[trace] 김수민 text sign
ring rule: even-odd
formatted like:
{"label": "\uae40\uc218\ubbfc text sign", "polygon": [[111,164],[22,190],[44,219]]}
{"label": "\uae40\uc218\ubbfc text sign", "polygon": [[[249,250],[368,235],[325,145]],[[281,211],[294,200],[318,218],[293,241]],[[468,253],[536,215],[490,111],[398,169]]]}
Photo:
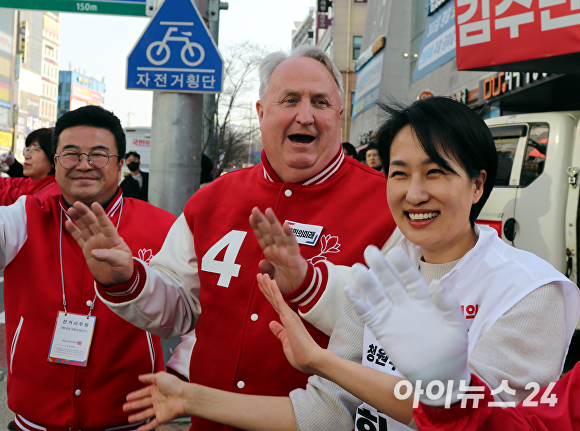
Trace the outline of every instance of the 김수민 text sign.
{"label": "\uae40\uc218\ubbfc text sign", "polygon": [[456,0],[457,64],[458,70],[483,69],[487,67],[580,52],[580,0]]}
{"label": "\uae40\uc218\ubbfc text sign", "polygon": [[192,0],[165,0],[153,17],[127,58],[126,89],[155,90],[169,92],[214,93],[222,91],[223,62],[219,52]]}

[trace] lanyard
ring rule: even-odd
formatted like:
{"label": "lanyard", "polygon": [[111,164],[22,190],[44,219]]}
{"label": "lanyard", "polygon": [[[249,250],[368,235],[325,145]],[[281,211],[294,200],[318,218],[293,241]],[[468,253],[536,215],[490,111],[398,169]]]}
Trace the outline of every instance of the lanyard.
{"label": "lanyard", "polygon": [[[60,217],[60,224],[59,247],[60,267],[62,290],[63,300],[63,304],[65,315],[67,314],[66,303],[65,289],[64,276],[63,265],[62,250],[63,222],[62,215],[64,210],[61,206]],[[116,227],[117,231],[118,229],[121,218],[123,206],[123,199],[121,196],[121,201],[120,205],[119,216]],[[90,306],[89,305],[90,310],[87,317],[91,315],[93,309],[97,298],[97,293],[95,296]]]}

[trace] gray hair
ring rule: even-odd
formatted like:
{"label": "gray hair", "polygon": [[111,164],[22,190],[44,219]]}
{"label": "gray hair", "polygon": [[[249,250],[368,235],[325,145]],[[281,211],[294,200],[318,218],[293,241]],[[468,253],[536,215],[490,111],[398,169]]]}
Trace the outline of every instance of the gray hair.
{"label": "gray hair", "polygon": [[340,104],[342,107],[344,92],[342,75],[330,57],[324,51],[317,47],[309,45],[301,45],[293,50],[289,55],[281,51],[272,53],[263,58],[259,67],[259,74],[260,80],[259,95],[260,99],[263,99],[268,88],[270,78],[275,68],[284,61],[291,58],[301,58],[299,57],[311,58],[319,62],[326,67],[333,77],[338,89]]}

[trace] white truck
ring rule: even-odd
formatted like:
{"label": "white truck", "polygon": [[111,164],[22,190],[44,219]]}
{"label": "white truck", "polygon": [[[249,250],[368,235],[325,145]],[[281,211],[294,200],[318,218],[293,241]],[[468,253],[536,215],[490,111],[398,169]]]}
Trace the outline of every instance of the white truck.
{"label": "white truck", "polygon": [[517,248],[532,252],[550,263],[574,282],[578,283],[580,225],[579,215],[580,129],[580,111],[509,115],[486,120],[494,138],[499,158],[498,173],[494,188],[478,219],[477,224],[486,224],[496,229],[503,240]]}
{"label": "white truck", "polygon": [[[149,172],[151,138],[151,127],[125,127],[124,129],[126,137],[126,151],[127,153],[131,151],[136,152],[140,155],[140,169],[145,172]],[[127,175],[129,175],[129,171],[125,165],[123,165],[122,174],[123,179]]]}

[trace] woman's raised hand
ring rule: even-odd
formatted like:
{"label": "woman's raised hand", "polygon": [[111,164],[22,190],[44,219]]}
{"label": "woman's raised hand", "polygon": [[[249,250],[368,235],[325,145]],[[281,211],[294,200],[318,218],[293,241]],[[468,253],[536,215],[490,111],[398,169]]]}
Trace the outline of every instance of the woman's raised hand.
{"label": "woman's raised hand", "polygon": [[183,390],[186,383],[174,376],[164,372],[159,372],[155,374],[140,375],[139,378],[142,383],[148,383],[151,385],[127,395],[127,402],[123,406],[124,412],[130,412],[139,411],[130,415],[128,419],[130,423],[133,423],[149,419],[153,419],[148,423],[139,426],[138,431],[148,431],[153,430],[158,426],[186,413],[184,402],[186,398]]}
{"label": "woman's raised hand", "polygon": [[306,329],[301,319],[288,305],[284,300],[278,287],[276,282],[272,280],[267,274],[257,274],[258,285],[261,291],[279,315],[282,325],[276,321],[270,322],[269,326],[274,335],[279,339],[282,344],[285,356],[293,367],[308,374],[316,374],[321,375],[320,370],[324,355],[328,352],[321,348],[314,340]]}
{"label": "woman's raised hand", "polygon": [[281,225],[277,219],[275,214],[271,208],[266,209],[265,215],[255,206],[249,219],[257,239],[266,259],[260,262],[259,267],[261,272],[267,274],[276,281],[281,292],[286,295],[298,288],[303,282],[307,274],[308,264],[300,254],[299,246],[291,229],[287,224]]}

